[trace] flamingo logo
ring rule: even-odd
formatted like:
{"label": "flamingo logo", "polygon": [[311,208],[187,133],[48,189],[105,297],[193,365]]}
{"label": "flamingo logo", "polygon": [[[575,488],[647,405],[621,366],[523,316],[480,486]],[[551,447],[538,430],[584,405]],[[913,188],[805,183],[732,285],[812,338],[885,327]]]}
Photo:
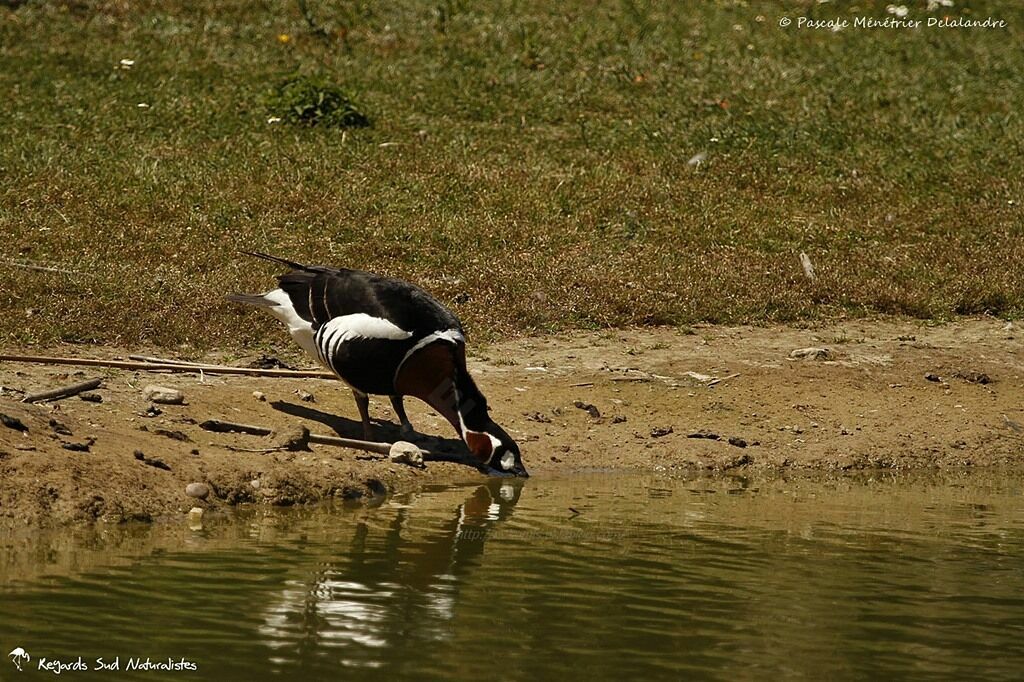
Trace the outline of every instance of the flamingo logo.
{"label": "flamingo logo", "polygon": [[21,647],[17,647],[9,653],[9,656],[19,671],[22,671],[22,664],[23,662],[27,664],[31,659],[30,655]]}

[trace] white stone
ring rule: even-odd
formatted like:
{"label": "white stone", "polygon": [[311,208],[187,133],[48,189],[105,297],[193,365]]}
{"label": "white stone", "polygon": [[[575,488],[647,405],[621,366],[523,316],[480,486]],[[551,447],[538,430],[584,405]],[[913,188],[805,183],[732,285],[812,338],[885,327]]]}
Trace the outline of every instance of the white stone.
{"label": "white stone", "polygon": [[143,397],[153,403],[179,405],[184,403],[184,396],[181,391],[174,389],[157,385],[148,385],[143,388]]}
{"label": "white stone", "polygon": [[833,359],[833,354],[831,350],[821,347],[809,347],[794,350],[790,353],[789,357],[793,359],[828,360]]}
{"label": "white stone", "polygon": [[391,445],[389,453],[389,458],[392,463],[401,463],[419,467],[424,467],[424,460],[422,451],[414,444],[406,441],[397,441]]}

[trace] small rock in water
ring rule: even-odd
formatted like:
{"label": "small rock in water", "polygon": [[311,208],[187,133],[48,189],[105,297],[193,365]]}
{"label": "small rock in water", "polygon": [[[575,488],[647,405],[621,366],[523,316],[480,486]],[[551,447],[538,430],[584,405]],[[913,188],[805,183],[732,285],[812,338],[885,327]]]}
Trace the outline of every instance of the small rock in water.
{"label": "small rock in water", "polygon": [[175,389],[165,387],[156,385],[149,385],[143,388],[143,397],[153,403],[175,405],[180,405],[184,403],[184,397],[183,393]]}
{"label": "small rock in water", "polygon": [[202,521],[204,513],[203,509],[199,507],[194,507],[189,510],[187,517],[189,528],[192,530],[203,530]]}
{"label": "small rock in water", "polygon": [[253,391],[252,395],[254,399],[260,402],[264,402],[267,400],[266,396],[263,392],[259,391]]}
{"label": "small rock in water", "polygon": [[796,349],[791,352],[789,357],[793,359],[828,360],[833,359],[833,353],[829,349],[821,347],[810,347],[806,348]]}
{"label": "small rock in water", "polygon": [[397,441],[390,447],[389,458],[392,463],[400,463],[422,468],[425,466],[422,452],[415,444],[404,441]]}
{"label": "small rock in water", "polygon": [[200,499],[204,499],[209,495],[210,489],[205,483],[197,482],[187,484],[185,491],[187,496]]}
{"label": "small rock in water", "polygon": [[83,401],[95,403],[103,403],[103,396],[96,392],[86,392],[79,395],[79,399]]}

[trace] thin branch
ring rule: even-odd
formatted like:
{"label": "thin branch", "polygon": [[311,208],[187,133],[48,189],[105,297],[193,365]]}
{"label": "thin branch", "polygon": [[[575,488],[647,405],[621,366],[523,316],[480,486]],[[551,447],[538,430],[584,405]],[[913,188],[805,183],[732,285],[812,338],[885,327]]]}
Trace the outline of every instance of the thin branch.
{"label": "thin branch", "polygon": [[[390,453],[391,444],[320,435],[310,433],[307,438],[308,443],[331,445],[346,447],[382,454]],[[264,436],[272,434],[272,430],[268,428],[254,425],[242,424],[213,419],[202,422],[199,426],[205,430],[217,432],[237,432]]]}
{"label": "thin branch", "polygon": [[190,366],[197,365],[194,362],[163,358],[141,355],[131,354],[128,356],[129,360],[148,363],[181,365]]}
{"label": "thin branch", "polygon": [[266,377],[337,379],[335,375],[329,372],[317,370],[294,370],[246,368],[217,365],[196,364],[161,363],[74,358],[22,355],[0,355],[0,361],[87,366],[109,367],[138,370],[191,373],[226,374]]}
{"label": "thin branch", "polygon": [[[351,448],[386,455],[390,453],[392,443],[382,442],[375,442],[315,434],[309,433],[308,442],[314,444],[330,445]],[[273,433],[272,429],[260,426],[213,419],[198,424],[205,430],[221,433],[234,432],[265,436]],[[451,462],[469,465],[479,469],[479,464],[459,455],[447,453],[437,453],[421,449],[424,461],[445,462]],[[271,448],[264,451],[274,451],[281,448]],[[265,450],[245,450],[254,452]]]}
{"label": "thin branch", "polygon": [[49,400],[57,400],[73,396],[83,392],[98,388],[102,383],[102,379],[98,378],[68,386],[49,390],[26,395],[21,402],[30,403],[39,402]]}

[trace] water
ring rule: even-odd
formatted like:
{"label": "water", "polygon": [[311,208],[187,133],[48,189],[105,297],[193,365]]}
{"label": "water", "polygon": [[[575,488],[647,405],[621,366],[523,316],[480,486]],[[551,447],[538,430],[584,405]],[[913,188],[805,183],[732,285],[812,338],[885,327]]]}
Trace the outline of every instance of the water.
{"label": "water", "polygon": [[[1024,508],[1019,477],[984,476],[827,482],[799,481],[689,480],[650,476],[583,474],[572,477],[434,489],[385,501],[377,507],[245,512],[192,531],[177,523],[149,527],[85,528],[46,534],[9,533],[0,537],[0,649],[23,648],[31,657],[19,674],[11,661],[0,660],[0,680],[51,677],[35,668],[41,658],[95,667],[97,658],[120,663],[117,673],[64,672],[60,678],[257,680],[264,679],[732,679],[799,678],[1020,679],[1024,670]],[[125,670],[131,658],[189,661],[199,669],[192,673]]]}

